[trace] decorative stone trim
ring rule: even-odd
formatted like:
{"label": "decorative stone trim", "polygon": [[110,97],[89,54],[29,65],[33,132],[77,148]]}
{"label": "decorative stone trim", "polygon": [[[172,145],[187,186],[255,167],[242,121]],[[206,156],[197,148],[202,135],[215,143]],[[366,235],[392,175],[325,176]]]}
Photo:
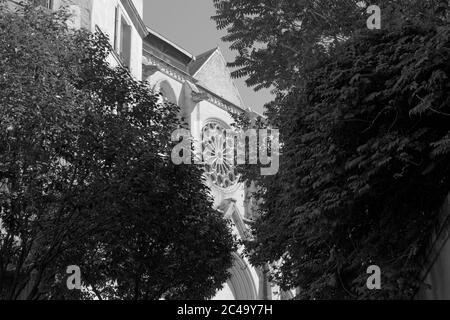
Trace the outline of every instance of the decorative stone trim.
{"label": "decorative stone trim", "polygon": [[199,103],[203,101],[205,101],[209,99],[209,97],[206,93],[202,92],[192,92],[192,98],[195,103]]}
{"label": "decorative stone trim", "polygon": [[220,97],[216,95],[211,91],[197,83],[198,82],[195,78],[162,60],[146,52],[143,57],[144,75],[144,80],[149,76],[155,72],[159,71],[182,83],[186,81],[189,81],[195,84],[199,89],[200,93],[196,94],[194,102],[198,103],[198,102],[206,100],[220,108],[225,111],[229,113],[241,113],[245,112],[245,110],[233,104],[225,99]]}
{"label": "decorative stone trim", "polygon": [[190,77],[186,74],[185,74],[181,71],[171,66],[165,62],[160,60],[160,59],[152,56],[148,56],[146,54],[143,58],[143,64],[146,69],[150,66],[159,68],[158,69],[158,70],[166,74],[176,80],[180,82],[183,82],[187,80],[191,80],[192,82],[192,79],[187,79]]}

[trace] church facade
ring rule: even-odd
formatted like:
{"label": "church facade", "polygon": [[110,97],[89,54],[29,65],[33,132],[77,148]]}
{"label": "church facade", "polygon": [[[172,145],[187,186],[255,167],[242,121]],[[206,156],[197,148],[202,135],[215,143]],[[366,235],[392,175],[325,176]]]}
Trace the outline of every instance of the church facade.
{"label": "church facade", "polygon": [[[189,125],[192,137],[202,142],[205,132],[229,130],[233,122],[232,113],[250,113],[257,115],[246,108],[236,86],[231,77],[224,58],[218,47],[196,55],[192,54],[146,26],[143,21],[143,0],[32,0],[38,5],[54,10],[64,6],[73,14],[68,24],[73,29],[83,28],[95,32],[101,32],[109,37],[111,46],[114,50],[109,59],[111,66],[124,65],[136,80],[147,81],[150,87],[164,99],[179,106],[181,111],[181,116]],[[239,182],[232,163],[228,163],[223,157],[219,164],[208,166],[205,171],[207,184],[211,191],[215,208],[223,213],[225,219],[229,219],[232,223],[234,235],[243,240],[248,237],[253,214],[252,189]],[[231,277],[214,299],[227,300],[268,300],[289,299],[293,297],[290,292],[280,292],[279,288],[269,283],[265,270],[253,267],[243,255],[242,248],[234,254],[234,264],[230,271]],[[208,140],[209,147],[222,154],[222,146],[214,141]],[[10,5],[15,5],[13,0]]]}
{"label": "church facade", "polygon": [[[218,47],[196,55],[192,54],[145,25],[143,21],[143,0],[29,0],[52,11],[64,5],[73,15],[68,23],[71,28],[84,28],[93,32],[102,32],[109,37],[114,53],[108,58],[112,66],[122,65],[128,68],[135,79],[147,81],[153,90],[160,93],[164,99],[181,107],[181,116],[190,126],[191,134],[196,140],[201,141],[205,131],[229,129],[233,121],[231,113],[253,113],[244,104],[226,66],[226,61]],[[220,166],[208,167],[205,173],[214,201],[214,207],[224,213],[224,218],[232,221],[233,231],[240,239],[248,238],[248,230],[252,222],[253,210],[252,189],[240,184],[230,165],[225,162]],[[294,293],[280,291],[278,287],[269,283],[264,270],[254,268],[242,254],[242,249],[234,254],[234,265],[230,271],[231,277],[217,295],[216,299],[261,300],[291,299]],[[450,299],[450,227],[441,227],[433,235],[422,276],[426,284],[417,295],[416,299]],[[441,210],[442,224],[447,224],[447,218],[450,211],[450,195]],[[7,2],[12,7],[18,5],[18,1]],[[212,142],[210,148],[221,148]]]}
{"label": "church facade", "polygon": [[[205,133],[219,131],[230,129],[233,122],[232,113],[252,112],[245,108],[244,104],[226,66],[226,62],[219,48],[214,48],[195,56],[170,41],[151,29],[147,29],[149,33],[143,42],[143,80],[148,81],[155,92],[160,92],[165,99],[181,107],[181,117],[189,124],[192,136],[195,140],[205,142]],[[231,164],[224,162],[216,166],[207,166],[206,173],[208,186],[212,193],[215,208],[223,212],[224,218],[232,220],[234,233],[241,239],[248,237],[248,229],[252,216],[252,207],[251,190],[239,182]],[[262,300],[277,298],[277,290],[269,284],[263,270],[255,269],[238,251],[234,255],[234,266],[230,271],[231,277],[222,291],[218,293],[217,299]],[[216,154],[225,153],[220,144],[211,142],[210,147]]]}

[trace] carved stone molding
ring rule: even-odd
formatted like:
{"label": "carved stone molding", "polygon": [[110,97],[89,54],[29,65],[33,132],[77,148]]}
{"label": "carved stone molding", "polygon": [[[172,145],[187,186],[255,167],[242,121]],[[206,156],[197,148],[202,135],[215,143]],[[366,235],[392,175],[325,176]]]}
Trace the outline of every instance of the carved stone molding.
{"label": "carved stone molding", "polygon": [[197,92],[193,91],[191,96],[194,103],[199,103],[203,101],[208,101],[209,99],[209,95],[203,92]]}
{"label": "carved stone molding", "polygon": [[[230,113],[241,113],[246,111],[241,108],[236,106],[224,99],[217,96],[211,92],[206,88],[203,87],[191,76],[164,61],[163,61],[147,52],[143,58],[143,65],[144,69],[148,67],[150,72],[154,72],[159,71],[165,74],[182,83],[187,81],[191,82],[195,84],[198,91],[192,97],[195,103],[203,101],[207,101],[226,111]],[[146,80],[146,75],[144,70],[144,78]]]}
{"label": "carved stone molding", "polygon": [[160,71],[159,67],[155,65],[145,65],[144,63],[143,68],[143,79],[146,79],[151,76],[158,71]]}

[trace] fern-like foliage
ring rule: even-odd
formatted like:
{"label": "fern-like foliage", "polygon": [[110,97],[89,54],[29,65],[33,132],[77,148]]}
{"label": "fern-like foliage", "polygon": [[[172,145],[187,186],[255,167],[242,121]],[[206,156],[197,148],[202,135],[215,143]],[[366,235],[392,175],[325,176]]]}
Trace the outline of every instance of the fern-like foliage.
{"label": "fern-like foliage", "polygon": [[[258,180],[262,201],[258,219],[254,228],[254,240],[248,243],[248,252],[254,264],[275,263],[271,276],[285,288],[301,287],[299,299],[408,299],[414,296],[421,284],[420,274],[431,232],[436,225],[438,212],[450,188],[450,23],[435,13],[442,9],[439,1],[387,2],[394,13],[398,3],[412,5],[401,7],[389,28],[374,32],[363,29],[346,34],[344,26],[338,31],[346,36],[345,40],[336,42],[321,51],[317,39],[332,29],[322,20],[316,32],[290,29],[283,34],[280,20],[293,22],[296,18],[304,21],[302,28],[313,28],[314,5],[308,15],[303,15],[308,1],[298,1],[289,8],[294,20],[288,20],[287,1],[262,1],[255,5],[259,10],[252,30],[258,30],[258,24],[266,21],[265,37],[269,45],[247,57],[243,75],[250,75],[249,83],[263,85],[269,82],[279,84],[276,100],[267,106],[267,115],[271,125],[280,129],[283,148],[279,175],[260,178],[247,168],[242,168],[247,177]],[[221,1],[217,21],[231,33],[240,28],[235,20],[235,14],[248,15],[247,11],[238,9],[238,3],[245,7],[244,1]],[[375,292],[366,289],[367,267],[373,264],[379,265],[383,273],[383,289]],[[315,39],[309,49],[317,53],[313,59],[303,46],[309,41],[295,43],[294,39],[310,36]],[[329,3],[331,8],[346,8],[332,1],[313,1],[315,5]],[[289,44],[304,57],[285,48]],[[271,12],[273,24],[263,18]],[[331,12],[324,10],[324,18],[330,19]],[[262,39],[264,35],[253,35],[254,40]]]}

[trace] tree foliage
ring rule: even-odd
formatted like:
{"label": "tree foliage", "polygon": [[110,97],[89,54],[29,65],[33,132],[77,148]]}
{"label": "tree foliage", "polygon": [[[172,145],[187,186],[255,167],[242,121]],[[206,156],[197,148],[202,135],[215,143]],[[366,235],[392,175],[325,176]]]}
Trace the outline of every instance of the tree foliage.
{"label": "tree foliage", "polygon": [[[267,116],[270,124],[280,130],[283,147],[279,174],[274,177],[258,177],[255,172],[244,167],[244,177],[258,180],[262,199],[259,216],[254,227],[254,239],[247,244],[252,262],[258,265],[272,263],[272,277],[285,288],[300,287],[300,299],[405,299],[413,297],[422,282],[421,273],[430,238],[438,220],[438,212],[449,189],[449,93],[450,26],[446,19],[446,8],[441,1],[401,2],[402,7],[386,2],[382,4],[384,27],[379,31],[367,31],[359,18],[353,21],[353,11],[340,17],[341,23],[348,21],[350,29],[335,29],[342,38],[324,43],[324,36],[330,36],[328,25],[324,20],[316,25],[308,20],[306,5],[323,5],[319,13],[329,16],[327,1],[279,1],[280,11],[264,12],[272,0],[244,5],[242,1],[216,1],[220,28],[229,26],[226,40],[244,44],[234,66],[241,67],[234,75],[250,75],[249,84],[267,85],[275,83],[277,98],[267,106]],[[368,291],[366,268],[371,265],[379,265],[382,271],[382,291]],[[292,44],[280,30],[292,15],[303,21],[300,29],[290,29]],[[256,41],[263,41],[267,46],[247,54]],[[312,36],[310,47],[303,40],[303,34]],[[285,48],[290,43],[300,55]],[[311,47],[322,50],[301,51]],[[265,21],[271,26],[264,30]],[[244,20],[245,28],[238,24]]]}
{"label": "tree foliage", "polygon": [[[212,296],[228,278],[227,270],[231,266],[234,241],[229,226],[220,213],[212,209],[213,202],[203,181],[201,167],[176,167],[170,160],[172,131],[180,126],[177,106],[165,103],[143,83],[135,81],[125,68],[112,68],[106,61],[111,52],[109,41],[102,33],[91,34],[85,31],[67,30],[65,11],[53,13],[27,5],[15,12],[0,8],[0,223],[0,297],[4,299],[178,299],[204,299]],[[66,267],[74,264],[81,268],[83,288],[81,292],[68,292],[66,285]]]}
{"label": "tree foliage", "polygon": [[222,39],[231,43],[230,48],[235,50],[239,53],[234,61],[228,64],[236,70],[231,74],[235,77],[247,77],[247,84],[256,88],[271,87],[282,90],[293,88],[302,77],[304,71],[314,67],[327,52],[327,48],[353,35],[366,26],[367,15],[365,10],[368,5],[376,4],[381,7],[383,14],[383,29],[390,29],[402,23],[405,19],[418,20],[439,20],[443,13],[439,3],[448,3],[444,0],[383,0],[371,1],[349,0],[269,0],[257,1],[235,0],[213,0],[216,10],[216,14],[213,18],[219,29],[226,29],[227,33]]}

